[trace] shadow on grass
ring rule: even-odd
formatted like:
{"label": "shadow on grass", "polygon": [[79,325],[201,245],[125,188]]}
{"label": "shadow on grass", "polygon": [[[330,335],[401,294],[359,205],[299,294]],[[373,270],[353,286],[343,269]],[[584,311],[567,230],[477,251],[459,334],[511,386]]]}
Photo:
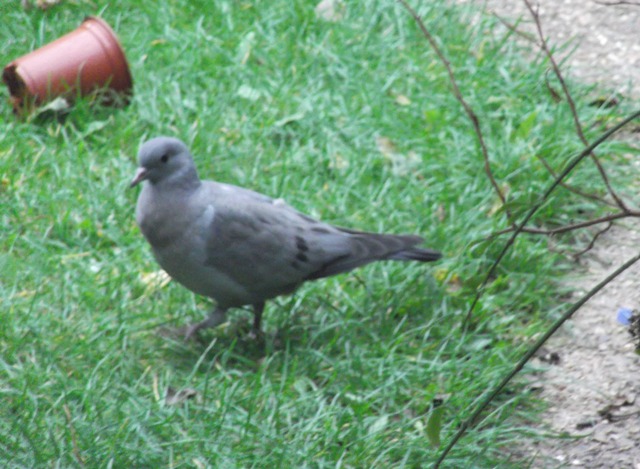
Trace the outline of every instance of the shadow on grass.
{"label": "shadow on grass", "polygon": [[163,359],[177,369],[190,370],[206,373],[216,361],[224,369],[235,369],[239,371],[257,371],[265,358],[283,352],[287,352],[307,346],[311,340],[309,327],[300,325],[289,325],[274,332],[268,332],[257,338],[249,334],[250,329],[248,321],[240,321],[236,323],[231,323],[229,327],[202,332],[194,340],[186,341],[182,336],[180,328],[160,327],[153,330],[154,341],[161,353]]}

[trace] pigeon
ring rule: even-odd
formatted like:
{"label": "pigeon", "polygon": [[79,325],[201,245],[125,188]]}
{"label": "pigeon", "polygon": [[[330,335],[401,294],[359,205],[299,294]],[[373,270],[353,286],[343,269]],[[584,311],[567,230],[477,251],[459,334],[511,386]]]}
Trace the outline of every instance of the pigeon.
{"label": "pigeon", "polygon": [[423,242],[420,236],[370,233],[333,226],[303,214],[282,201],[238,186],[200,179],[191,154],[186,145],[176,138],[162,136],[143,142],[138,154],[139,166],[129,187],[143,183],[136,206],[136,220],[158,263],[173,279],[194,293],[214,299],[216,305],[206,319],[186,328],[185,335],[188,340],[203,329],[215,327],[225,322],[227,309],[251,305],[254,315],[252,334],[261,335],[261,319],[266,300],[293,292],[305,282],[344,273],[372,262],[385,260],[429,262],[441,258],[440,252],[415,246]]}

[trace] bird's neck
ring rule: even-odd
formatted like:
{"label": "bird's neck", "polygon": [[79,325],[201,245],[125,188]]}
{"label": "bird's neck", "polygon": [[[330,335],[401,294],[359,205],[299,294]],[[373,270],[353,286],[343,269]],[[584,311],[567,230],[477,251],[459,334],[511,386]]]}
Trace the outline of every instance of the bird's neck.
{"label": "bird's neck", "polygon": [[196,190],[201,186],[201,182],[194,166],[190,167],[185,167],[171,175],[171,176],[161,181],[156,185],[159,190],[169,192],[169,191],[192,192]]}

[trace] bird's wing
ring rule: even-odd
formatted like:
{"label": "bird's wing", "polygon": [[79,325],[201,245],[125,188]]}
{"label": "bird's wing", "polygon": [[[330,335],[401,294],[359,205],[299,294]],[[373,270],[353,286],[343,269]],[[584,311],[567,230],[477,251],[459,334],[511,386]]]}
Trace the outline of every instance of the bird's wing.
{"label": "bird's wing", "polygon": [[349,258],[353,249],[349,234],[331,226],[313,219],[297,211],[279,199],[275,200],[252,191],[234,186],[205,181],[200,204],[212,204],[213,215],[205,233],[206,247],[206,265],[223,272],[239,284],[252,291],[256,296],[268,298],[292,291],[305,280],[319,277],[318,273],[326,271],[328,267]]}

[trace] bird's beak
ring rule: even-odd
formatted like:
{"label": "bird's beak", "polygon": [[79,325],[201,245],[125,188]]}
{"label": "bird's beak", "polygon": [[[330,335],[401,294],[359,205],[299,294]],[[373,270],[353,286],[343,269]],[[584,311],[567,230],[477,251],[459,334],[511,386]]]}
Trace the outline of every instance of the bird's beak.
{"label": "bird's beak", "polygon": [[131,182],[129,187],[132,188],[139,184],[142,181],[146,179],[147,175],[147,169],[143,167],[139,167],[137,170],[135,175]]}

